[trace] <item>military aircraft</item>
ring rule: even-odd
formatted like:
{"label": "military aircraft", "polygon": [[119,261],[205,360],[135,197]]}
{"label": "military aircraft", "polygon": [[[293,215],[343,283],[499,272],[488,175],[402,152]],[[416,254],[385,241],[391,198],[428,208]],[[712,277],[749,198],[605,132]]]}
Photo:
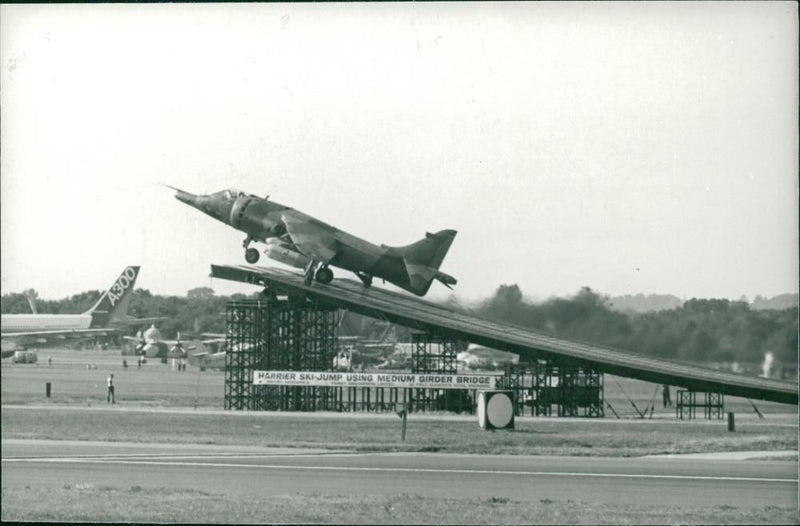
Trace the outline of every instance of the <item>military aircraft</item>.
{"label": "military aircraft", "polygon": [[197,195],[169,186],[176,191],[176,199],[195,208],[228,225],[247,234],[243,243],[246,262],[253,264],[259,260],[259,251],[249,246],[254,241],[266,243],[265,254],[272,259],[305,270],[305,284],[309,286],[314,278],[325,285],[333,280],[332,266],[354,272],[366,287],[371,286],[373,277],[382,279],[420,296],[424,296],[435,279],[449,288],[458,282],[455,278],[438,270],[456,235],[456,230],[443,230],[433,234],[427,233],[424,239],[403,247],[378,246],[348,233],[297,210],[268,199],[233,189],[225,190],[208,195]]}
{"label": "military aircraft", "polygon": [[189,353],[187,360],[190,365],[198,367],[202,370],[209,369],[220,370],[224,370],[226,365],[226,350],[216,352],[204,351],[193,353]]}
{"label": "military aircraft", "polygon": [[196,349],[197,345],[201,344],[205,345],[210,344],[220,343],[225,341],[224,335],[221,337],[215,335],[213,338],[199,341],[193,341],[183,342],[179,332],[176,340],[167,340],[162,337],[160,332],[153,324],[151,327],[136,336],[124,336],[123,338],[130,341],[135,342],[135,354],[142,355],[147,357],[172,358],[186,358],[187,352]]}
{"label": "military aircraft", "polygon": [[[198,367],[202,370],[209,369],[224,370],[226,366],[226,357],[229,350],[226,340],[226,335],[217,333],[203,333],[202,335],[208,339],[198,341],[196,347],[201,350],[198,352],[190,352],[187,357],[188,364]],[[252,343],[236,343],[231,347],[230,351],[234,353],[250,350],[254,344]]]}
{"label": "military aircraft", "polygon": [[127,266],[108,290],[104,293],[93,307],[81,314],[38,314],[32,304],[33,314],[3,314],[0,323],[2,335],[2,358],[12,356],[15,352],[34,347],[45,347],[62,344],[67,340],[81,340],[115,333],[127,328],[162,320],[163,318],[136,319],[126,315],[140,266]]}

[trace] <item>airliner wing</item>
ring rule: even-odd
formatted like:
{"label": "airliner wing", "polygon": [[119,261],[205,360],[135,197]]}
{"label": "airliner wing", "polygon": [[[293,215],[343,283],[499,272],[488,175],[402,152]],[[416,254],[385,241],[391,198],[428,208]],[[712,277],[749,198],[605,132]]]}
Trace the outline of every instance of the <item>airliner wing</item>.
{"label": "airliner wing", "polygon": [[328,263],[337,255],[337,243],[332,228],[310,217],[296,213],[282,213],[281,218],[294,245],[302,254],[316,261]]}
{"label": "airliner wing", "polygon": [[86,339],[99,336],[103,336],[117,332],[115,329],[73,329],[69,330],[48,330],[8,333],[2,334],[2,340],[3,348],[17,348],[22,349],[26,348],[55,346],[63,343],[68,340],[77,340]]}
{"label": "airliner wing", "polygon": [[110,323],[112,326],[129,328],[136,327],[143,325],[149,325],[158,323],[167,319],[166,317],[153,317],[149,318],[131,318],[113,319]]}

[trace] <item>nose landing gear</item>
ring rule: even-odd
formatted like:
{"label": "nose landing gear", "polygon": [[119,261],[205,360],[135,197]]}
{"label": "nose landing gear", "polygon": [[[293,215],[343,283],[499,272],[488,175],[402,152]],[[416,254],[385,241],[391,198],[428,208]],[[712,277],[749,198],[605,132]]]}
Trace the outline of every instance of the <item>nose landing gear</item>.
{"label": "nose landing gear", "polygon": [[255,264],[259,259],[260,255],[257,249],[249,247],[249,245],[254,239],[249,236],[243,241],[243,246],[245,249],[245,258],[247,262],[251,264]]}
{"label": "nose landing gear", "polygon": [[245,258],[247,262],[251,264],[255,264],[259,259],[260,255],[257,249],[253,248],[247,248],[245,251]]}

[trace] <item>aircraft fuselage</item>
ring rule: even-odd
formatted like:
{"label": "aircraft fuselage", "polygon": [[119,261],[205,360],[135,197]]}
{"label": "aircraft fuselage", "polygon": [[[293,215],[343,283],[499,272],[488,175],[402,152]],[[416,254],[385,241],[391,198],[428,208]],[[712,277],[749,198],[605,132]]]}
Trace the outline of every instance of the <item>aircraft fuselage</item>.
{"label": "aircraft fuselage", "polygon": [[2,333],[14,333],[34,331],[85,329],[90,328],[92,321],[92,316],[84,314],[3,314],[0,318],[0,326],[2,329]]}
{"label": "aircraft fuselage", "polygon": [[264,198],[234,190],[226,190],[208,195],[195,195],[175,188],[177,199],[230,226],[246,233],[244,244],[247,262],[254,263],[260,258],[256,250],[248,247],[252,241],[265,242],[268,246],[265,252],[272,259],[299,268],[305,268],[308,284],[315,273],[318,281],[328,283],[333,277],[328,265],[355,272],[367,287],[374,277],[388,281],[418,295],[424,295],[435,278],[448,286],[456,283],[455,278],[439,271],[439,267],[456,234],[455,230],[444,230],[404,247],[380,246],[341,230],[301,211]]}

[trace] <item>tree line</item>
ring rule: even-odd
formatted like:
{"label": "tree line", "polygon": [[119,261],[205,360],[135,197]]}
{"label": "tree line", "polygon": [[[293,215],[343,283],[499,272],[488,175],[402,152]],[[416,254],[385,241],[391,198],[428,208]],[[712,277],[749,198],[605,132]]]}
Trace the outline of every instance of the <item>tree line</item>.
{"label": "tree line", "polygon": [[[453,298],[445,304],[451,308],[495,320],[514,324],[558,337],[616,348],[661,358],[702,363],[719,362],[749,364],[760,364],[767,352],[773,353],[776,362],[797,370],[798,356],[798,307],[776,310],[753,310],[746,302],[723,299],[690,299],[680,307],[645,313],[622,313],[611,308],[609,298],[585,287],[571,297],[550,299],[541,303],[527,302],[517,284],[500,286],[490,298],[470,307],[460,305]],[[225,333],[225,307],[228,301],[257,297],[258,293],[247,295],[217,296],[208,286],[189,290],[185,297],[154,295],[146,289],[136,289],[133,293],[128,314],[135,317],[165,317],[159,326],[164,337],[173,338],[179,333]],[[58,300],[40,300],[34,290],[2,295],[2,313],[30,313],[27,295],[36,298],[38,313],[81,313],[92,307],[100,297],[101,290],[88,291]]]}
{"label": "tree line", "polygon": [[612,309],[609,298],[584,287],[570,298],[555,298],[536,304],[525,300],[519,286],[515,285],[501,285],[492,297],[472,309],[476,314],[498,321],[504,321],[566,339],[576,340],[626,350],[660,358],[701,363],[720,363],[761,364],[767,352],[771,352],[777,362],[796,371],[798,362],[798,306],[777,310],[754,310],[744,301],[733,301],[726,299],[690,299],[680,307],[645,313],[624,313]]}

